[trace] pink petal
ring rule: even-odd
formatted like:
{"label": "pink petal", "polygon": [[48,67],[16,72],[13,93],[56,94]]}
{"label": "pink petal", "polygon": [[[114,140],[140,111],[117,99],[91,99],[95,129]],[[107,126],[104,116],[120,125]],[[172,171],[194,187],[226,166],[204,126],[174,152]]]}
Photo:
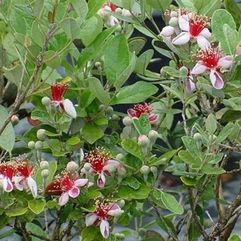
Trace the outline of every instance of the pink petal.
{"label": "pink petal", "polygon": [[19,176],[14,176],[12,180],[13,180],[15,186],[18,190],[23,191],[24,187],[22,183],[22,182],[24,178],[25,177]]}
{"label": "pink petal", "polygon": [[149,122],[152,124],[156,123],[158,119],[158,115],[154,114],[150,114],[148,120],[149,118]]}
{"label": "pink petal", "polygon": [[59,199],[59,205],[61,206],[65,205],[68,201],[69,200],[69,196],[68,192],[63,192],[65,193],[62,193]]}
{"label": "pink petal", "polygon": [[180,34],[175,37],[172,41],[173,44],[176,45],[183,45],[189,42],[190,40],[190,34],[187,32],[181,32]]}
{"label": "pink petal", "polygon": [[121,11],[122,16],[128,17],[132,17],[132,15],[130,11],[126,9],[122,9],[122,13]]}
{"label": "pink petal", "polygon": [[225,56],[219,59],[218,64],[219,67],[226,68],[226,69],[231,67],[233,63],[233,57],[229,55],[228,55],[226,56]]}
{"label": "pink petal", "polygon": [[80,192],[79,188],[77,187],[73,187],[68,191],[68,195],[73,198],[75,198],[79,196]]}
{"label": "pink petal", "polygon": [[26,180],[27,182],[27,184],[33,196],[33,197],[37,197],[37,186],[36,182],[32,177],[28,177]]}
{"label": "pink petal", "polygon": [[210,33],[209,29],[205,28],[200,32],[200,36],[201,35],[207,39],[210,39],[211,37],[211,31]]}
{"label": "pink petal", "polygon": [[102,220],[100,224],[100,229],[101,233],[104,238],[108,238],[109,234],[109,222],[105,220]]}
{"label": "pink petal", "polygon": [[206,50],[211,46],[209,41],[204,37],[200,35],[197,37],[197,43],[200,48],[205,51]]}
{"label": "pink petal", "polygon": [[200,74],[204,73],[207,69],[207,67],[199,62],[194,66],[194,67],[191,72],[191,74],[197,75]]}
{"label": "pink petal", "polygon": [[188,32],[189,32],[190,27],[189,24],[189,20],[188,22],[187,18],[185,18],[181,16],[178,18],[178,20],[179,26],[181,30]]}
{"label": "pink petal", "polygon": [[97,186],[101,188],[104,188],[106,179],[105,180],[105,176],[102,172],[101,174],[99,174],[97,181]]}
{"label": "pink petal", "polygon": [[4,177],[3,180],[3,190],[6,192],[11,192],[13,189],[13,185],[11,181],[8,177]]}
{"label": "pink petal", "polygon": [[115,26],[115,25],[119,23],[118,19],[113,16],[109,16],[106,21],[106,25],[109,27]]}
{"label": "pink petal", "polygon": [[196,89],[196,87],[195,83],[193,83],[192,79],[194,79],[189,77],[187,81],[186,87],[187,91],[187,92],[191,93],[192,92]]}
{"label": "pink petal", "polygon": [[131,108],[127,110],[127,114],[131,117],[135,117],[137,114],[135,110]]}
{"label": "pink petal", "polygon": [[78,179],[74,181],[74,185],[77,187],[81,187],[85,186],[88,182],[88,179]]}
{"label": "pink petal", "polygon": [[87,227],[92,225],[97,221],[98,217],[95,213],[89,213],[91,214],[87,214],[85,218],[85,222]]}
{"label": "pink petal", "polygon": [[174,34],[175,30],[174,27],[170,26],[165,26],[162,30],[160,34],[162,35],[160,36],[169,37]]}
{"label": "pink petal", "polygon": [[224,87],[224,83],[222,78],[216,70],[211,70],[210,75],[210,79],[212,84],[215,89],[222,89]]}
{"label": "pink petal", "polygon": [[117,204],[111,204],[110,210],[109,210],[107,214],[111,216],[115,216],[116,217],[121,215],[124,211],[122,210],[121,209]]}
{"label": "pink petal", "polygon": [[75,119],[77,116],[77,114],[75,108],[73,104],[69,99],[65,99],[63,102],[64,109],[66,113],[70,116]]}

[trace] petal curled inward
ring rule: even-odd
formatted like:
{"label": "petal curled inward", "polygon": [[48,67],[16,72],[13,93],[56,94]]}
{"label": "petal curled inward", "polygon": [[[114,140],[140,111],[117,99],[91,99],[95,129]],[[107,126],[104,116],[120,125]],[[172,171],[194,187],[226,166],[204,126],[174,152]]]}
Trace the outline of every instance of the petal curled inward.
{"label": "petal curled inward", "polygon": [[170,26],[165,26],[162,30],[160,34],[162,35],[160,36],[169,37],[173,35],[175,31],[174,27]]}
{"label": "petal curled inward", "polygon": [[107,214],[111,216],[112,216],[116,217],[121,215],[124,211],[116,204],[112,204],[111,203],[110,208]]}
{"label": "petal curled inward", "polygon": [[26,179],[28,187],[30,190],[33,196],[33,197],[37,197],[37,184],[35,180],[31,177],[29,177]]}
{"label": "petal curled inward", "polygon": [[21,191],[23,191],[24,187],[24,184],[23,186],[22,181],[25,179],[21,176],[14,176],[13,179],[12,179],[16,188],[17,189]]}
{"label": "petal curled inward", "polygon": [[79,188],[77,187],[73,187],[68,191],[68,195],[72,198],[75,198],[79,196],[80,192]]}
{"label": "petal curled inward", "polygon": [[85,186],[88,182],[88,179],[78,179],[74,181],[74,185],[77,187],[81,187]]}
{"label": "petal curled inward", "polygon": [[196,86],[194,82],[193,82],[191,78],[188,78],[186,85],[186,89],[188,93],[192,93],[196,88]]}
{"label": "petal curled inward", "polygon": [[86,225],[87,227],[92,225],[97,221],[98,217],[95,213],[89,213],[91,214],[87,214],[85,220]]}
{"label": "petal curled inward", "polygon": [[11,192],[13,189],[13,185],[11,181],[8,177],[4,177],[3,180],[3,190],[6,192]]}
{"label": "petal curled inward", "polygon": [[158,119],[158,115],[154,114],[150,114],[148,118],[150,123],[153,124],[155,124],[156,123]]}
{"label": "petal curled inward", "polygon": [[176,45],[183,45],[189,42],[190,40],[190,34],[187,32],[183,32],[181,33],[175,37],[172,41],[173,44]]}
{"label": "petal curled inward", "polygon": [[195,39],[197,39],[197,43],[200,48],[205,51],[206,50],[211,46],[209,41],[204,37],[200,35]]}
{"label": "petal curled inward", "polygon": [[109,222],[105,220],[102,220],[100,224],[100,229],[101,233],[104,238],[108,238],[109,234]]}
{"label": "petal curled inward", "polygon": [[62,193],[59,199],[59,205],[62,206],[66,204],[69,200],[69,196],[68,192],[63,192],[65,193]]}
{"label": "petal curled inward", "polygon": [[104,174],[102,173],[100,174],[99,175],[97,181],[97,186],[101,188],[104,188],[106,179]]}
{"label": "petal curled inward", "polygon": [[207,67],[201,63],[199,61],[194,67],[191,72],[191,74],[196,75],[204,73],[207,69]]}
{"label": "petal curled inward", "polygon": [[210,79],[212,84],[215,89],[222,89],[224,86],[224,82],[222,78],[219,73],[215,70],[211,70],[210,75]]}
{"label": "petal curled inward", "polygon": [[225,68],[227,69],[231,67],[233,63],[233,57],[229,55],[228,55],[226,56],[225,56],[219,59],[218,64],[219,67]]}
{"label": "petal curled inward", "polygon": [[65,99],[63,102],[63,106],[66,113],[74,119],[78,116],[77,115],[75,108],[73,104],[69,99]]}
{"label": "petal curled inward", "polygon": [[211,37],[211,31],[210,33],[209,29],[205,28],[200,32],[200,35],[206,38],[206,39],[210,39]]}
{"label": "petal curled inward", "polygon": [[108,16],[106,20],[106,24],[109,28],[110,27],[114,26],[119,23],[118,19],[113,16]]}
{"label": "petal curled inward", "polygon": [[181,15],[178,19],[179,26],[182,31],[184,31],[189,32],[190,28],[188,19],[182,16]]}

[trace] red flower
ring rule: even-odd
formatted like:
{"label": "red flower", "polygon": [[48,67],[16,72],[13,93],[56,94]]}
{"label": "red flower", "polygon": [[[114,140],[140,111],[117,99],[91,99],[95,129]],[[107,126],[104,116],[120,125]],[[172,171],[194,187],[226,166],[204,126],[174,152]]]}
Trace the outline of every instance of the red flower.
{"label": "red flower", "polygon": [[12,163],[4,163],[0,164],[0,180],[2,180],[3,186],[3,190],[7,192],[11,192],[13,189],[13,182],[12,180],[14,176],[16,171]]}

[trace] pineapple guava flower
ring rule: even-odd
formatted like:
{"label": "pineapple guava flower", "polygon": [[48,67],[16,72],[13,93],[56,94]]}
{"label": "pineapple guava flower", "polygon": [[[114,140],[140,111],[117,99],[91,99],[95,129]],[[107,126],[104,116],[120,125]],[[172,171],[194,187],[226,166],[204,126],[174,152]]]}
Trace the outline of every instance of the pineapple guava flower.
{"label": "pineapple guava flower", "polygon": [[232,66],[233,62],[233,57],[229,55],[223,56],[223,55],[222,51],[218,48],[211,47],[206,50],[199,51],[197,55],[196,56],[197,60],[197,64],[194,67],[191,72],[192,75],[197,75],[202,74],[207,71],[209,72],[209,76],[212,84],[214,88],[218,89],[222,89],[224,85],[224,82],[220,73],[220,69],[228,69]]}
{"label": "pineapple guava flower", "polygon": [[67,114],[73,118],[77,118],[77,114],[75,108],[73,104],[69,99],[65,99],[63,98],[65,93],[68,88],[68,85],[64,84],[56,83],[52,85],[51,85],[52,103],[54,106],[59,107],[61,111],[65,111]]}
{"label": "pineapple guava flower", "polygon": [[171,42],[175,45],[183,45],[187,43],[192,40],[195,40],[199,46],[202,50],[205,50],[210,47],[210,43],[209,40],[211,38],[211,34],[207,27],[208,23],[208,18],[204,16],[197,15],[196,13],[193,13],[188,15],[188,17],[179,17],[178,21],[180,29],[183,31],[175,37]]}
{"label": "pineapple guava flower", "polygon": [[109,220],[111,217],[115,217],[120,216],[123,212],[123,211],[116,203],[112,203],[100,202],[98,199],[96,203],[96,208],[95,212],[87,214],[86,217],[86,226],[97,225],[101,226],[100,227],[100,231],[102,235],[104,238],[108,238],[109,234]]}
{"label": "pineapple guava flower", "polygon": [[1,163],[0,166],[0,181],[2,182],[3,190],[6,192],[11,192],[13,189],[13,178],[15,174],[15,169],[12,163]]}

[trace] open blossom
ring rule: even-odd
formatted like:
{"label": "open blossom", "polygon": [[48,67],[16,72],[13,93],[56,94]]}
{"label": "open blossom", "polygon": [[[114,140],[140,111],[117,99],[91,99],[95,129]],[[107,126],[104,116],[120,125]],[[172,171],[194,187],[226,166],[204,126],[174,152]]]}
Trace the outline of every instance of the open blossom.
{"label": "open blossom", "polygon": [[142,114],[143,115],[147,115],[150,123],[155,123],[157,121],[158,117],[158,115],[153,113],[152,114],[152,110],[151,106],[147,103],[142,103],[144,104],[138,104],[134,105],[134,107],[127,110],[128,115],[133,118],[140,118]]}
{"label": "open blossom", "polygon": [[90,172],[98,175],[97,182],[98,187],[103,188],[105,185],[106,179],[105,175],[109,176],[111,171],[114,169],[119,169],[124,168],[118,161],[110,159],[109,153],[105,150],[102,148],[97,148],[87,154],[86,153],[85,159],[90,165]]}
{"label": "open blossom", "polygon": [[202,74],[207,71],[209,72],[209,76],[212,84],[214,88],[218,89],[222,89],[224,85],[224,82],[220,73],[220,69],[228,69],[232,66],[233,62],[233,57],[229,55],[225,56],[223,56],[222,51],[218,48],[211,47],[206,50],[203,50],[199,52],[196,56],[197,60],[197,64],[194,67],[191,72],[192,75],[197,75]]}
{"label": "open blossom", "polygon": [[110,203],[100,202],[98,199],[96,203],[96,208],[95,212],[91,213],[86,215],[86,226],[97,225],[99,225],[101,233],[104,238],[108,238],[109,234],[109,221],[111,217],[115,217],[120,216],[123,212],[123,211],[117,204],[113,203]]}
{"label": "open blossom", "polygon": [[14,186],[13,185],[13,178],[15,174],[15,169],[12,163],[1,163],[0,166],[0,181],[2,182],[3,190],[6,192],[10,192],[12,191]]}
{"label": "open blossom", "polygon": [[67,114],[73,118],[77,118],[77,114],[74,106],[72,102],[68,99],[64,99],[64,95],[67,89],[68,89],[68,85],[64,84],[56,83],[52,85],[51,85],[52,103],[54,106],[59,107],[61,111],[65,111]]}
{"label": "open blossom", "polygon": [[37,184],[35,180],[32,177],[34,171],[34,167],[29,165],[27,162],[28,161],[18,161],[20,162],[16,162],[15,166],[16,170],[16,176],[13,177],[14,183],[17,189],[21,191],[24,189],[29,189],[34,197],[37,197]]}
{"label": "open blossom", "polygon": [[200,16],[194,13],[192,13],[187,16],[183,17],[183,16],[179,17],[178,21],[180,29],[183,31],[172,40],[172,43],[176,45],[182,45],[187,43],[191,40],[192,40],[196,41],[199,46],[202,50],[205,50],[210,47],[209,39],[211,38],[211,34],[207,27],[208,23],[208,19],[204,16]]}
{"label": "open blossom", "polygon": [[79,196],[80,192],[80,187],[81,187],[85,186],[88,182],[88,179],[80,179],[72,178],[70,174],[66,173],[63,174],[63,175],[57,178],[46,187],[45,192],[46,193],[50,195],[60,195],[59,201],[59,205],[62,206],[66,204],[69,200],[69,197],[73,198],[77,198]]}

